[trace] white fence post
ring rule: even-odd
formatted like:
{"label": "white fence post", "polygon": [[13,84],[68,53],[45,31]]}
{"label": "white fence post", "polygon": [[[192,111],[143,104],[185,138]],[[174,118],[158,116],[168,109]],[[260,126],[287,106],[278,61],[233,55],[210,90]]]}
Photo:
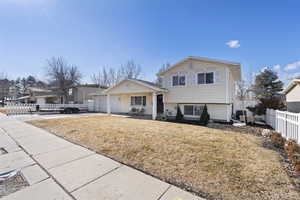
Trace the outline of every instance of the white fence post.
{"label": "white fence post", "polygon": [[279,111],[275,110],[267,109],[266,114],[266,123],[276,130],[278,132],[284,137],[287,139],[290,139],[294,140],[300,144],[300,113],[293,113],[285,111]]}
{"label": "white fence post", "polygon": [[299,145],[300,143],[300,112],[298,115],[298,131],[297,135],[298,137],[298,141],[297,141]]}
{"label": "white fence post", "polygon": [[28,114],[36,111],[36,106],[39,105],[41,110],[43,109],[47,111],[59,111],[59,109],[64,108],[70,107],[74,108],[78,108],[80,110],[84,110],[88,111],[88,105],[86,104],[24,104],[8,103],[3,109],[7,110],[7,115],[13,115],[24,114]]}

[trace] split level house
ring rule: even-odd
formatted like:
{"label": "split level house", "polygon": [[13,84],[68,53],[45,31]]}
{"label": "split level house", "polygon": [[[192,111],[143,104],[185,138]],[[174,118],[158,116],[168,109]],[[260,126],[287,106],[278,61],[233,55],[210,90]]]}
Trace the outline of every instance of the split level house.
{"label": "split level house", "polygon": [[94,106],[96,111],[111,113],[129,113],[133,111],[140,111],[146,115],[151,115],[154,120],[158,115],[163,113],[169,117],[175,117],[177,112],[177,107],[179,106],[185,118],[190,119],[198,119],[206,103],[211,119],[230,122],[232,116],[236,109],[235,106],[237,104],[236,91],[236,82],[241,80],[241,67],[239,63],[196,57],[189,57],[171,66],[158,74],[162,81],[160,86],[151,82],[135,79],[130,79],[124,80],[113,87],[107,89],[100,94],[94,96]]}

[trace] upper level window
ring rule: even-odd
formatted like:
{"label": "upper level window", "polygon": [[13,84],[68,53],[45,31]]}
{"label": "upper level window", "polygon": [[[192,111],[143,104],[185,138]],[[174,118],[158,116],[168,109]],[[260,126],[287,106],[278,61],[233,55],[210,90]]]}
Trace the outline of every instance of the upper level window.
{"label": "upper level window", "polygon": [[198,78],[197,76],[198,80],[198,84],[213,84],[214,82],[214,72],[210,72],[208,73],[198,73]]}
{"label": "upper level window", "polygon": [[146,96],[132,96],[131,99],[131,105],[134,106],[136,105],[139,106],[143,105],[144,107],[146,104]]}
{"label": "upper level window", "polygon": [[175,86],[184,86],[185,84],[185,76],[180,76],[176,75],[178,76],[173,76],[172,85]]}

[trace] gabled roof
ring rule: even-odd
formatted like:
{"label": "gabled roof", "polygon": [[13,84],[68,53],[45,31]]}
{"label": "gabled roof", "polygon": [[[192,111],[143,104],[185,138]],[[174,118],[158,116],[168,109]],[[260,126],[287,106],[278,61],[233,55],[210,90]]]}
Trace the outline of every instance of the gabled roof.
{"label": "gabled roof", "polygon": [[283,91],[283,94],[287,94],[298,84],[300,84],[300,79],[295,79],[291,81],[288,85]]}
{"label": "gabled roof", "polygon": [[80,85],[76,85],[71,87],[74,88],[83,87],[88,88],[94,88],[107,89],[108,87],[97,84],[82,84]]}
{"label": "gabled roof", "polygon": [[215,63],[224,64],[234,68],[234,69],[239,70],[239,74],[240,72],[240,68],[241,64],[236,62],[227,61],[215,59],[200,57],[188,56],[190,57],[188,57],[173,65],[169,67],[165,70],[159,73],[158,75],[162,75],[167,72],[181,64],[187,61],[193,60],[198,61],[202,61],[206,62]]}
{"label": "gabled roof", "polygon": [[20,100],[25,99],[29,99],[31,97],[29,96],[23,96],[16,99]]}
{"label": "gabled roof", "polygon": [[168,91],[165,89],[160,87],[156,84],[152,82],[147,81],[138,79],[126,79],[122,81],[116,85],[105,90],[104,93],[106,93],[112,89],[118,86],[123,83],[123,82],[128,81],[138,84],[151,89],[155,91]]}
{"label": "gabled roof", "polygon": [[129,79],[131,80],[141,82],[150,86],[151,86],[162,89],[158,84],[152,82],[139,79]]}

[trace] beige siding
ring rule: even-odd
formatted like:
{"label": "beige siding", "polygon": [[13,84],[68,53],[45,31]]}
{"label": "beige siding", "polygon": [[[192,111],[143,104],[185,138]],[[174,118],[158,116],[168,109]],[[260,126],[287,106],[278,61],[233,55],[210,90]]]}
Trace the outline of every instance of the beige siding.
{"label": "beige siding", "polygon": [[[176,67],[164,74],[163,79],[163,87],[169,91],[165,96],[165,102],[168,103],[232,103],[234,88],[234,80],[232,74],[227,66],[223,64],[215,64],[197,61],[188,61]],[[215,72],[215,84],[199,85],[197,83],[197,74],[200,72]],[[185,75],[186,79],[186,86],[172,86],[172,77],[175,75]],[[228,73],[225,72],[228,70]],[[228,81],[226,84],[226,80]]]}
{"label": "beige siding", "polygon": [[300,100],[300,86],[299,84],[297,85],[292,89],[291,89],[289,93],[286,94],[286,101],[289,102],[299,102]]}
{"label": "beige siding", "polygon": [[91,93],[100,93],[105,89],[93,87],[78,87],[76,88],[72,88],[72,91],[71,100],[75,102],[76,103],[86,103],[87,101],[92,99]]}
{"label": "beige siding", "polygon": [[[145,109],[145,113],[143,114],[152,114],[152,94],[150,93],[137,93],[133,94],[122,94],[121,97],[121,112],[124,113],[128,113],[131,109],[132,107],[139,108],[143,108]],[[146,106],[131,106],[131,96],[146,96]]]}
{"label": "beige siding", "polygon": [[[139,108],[143,107],[145,109],[145,113],[143,114],[151,115],[152,113],[152,93],[137,93],[133,94],[128,94],[112,95],[110,96],[111,108],[111,112],[114,113],[128,113],[131,109],[132,107]],[[95,111],[100,112],[106,112],[107,108],[107,96],[103,95],[104,96],[96,96],[93,98],[94,102]],[[146,106],[131,106],[131,96],[146,96]]]}
{"label": "beige siding", "polygon": [[[119,97],[120,105],[119,112],[122,113],[128,113],[131,109],[132,107],[139,108],[143,107],[145,109],[145,113],[143,114],[152,114],[152,96],[153,90],[142,85],[129,81],[124,81],[124,82],[113,88],[106,93],[110,94],[112,96],[117,96]],[[146,106],[131,106],[131,96],[146,96]]]}
{"label": "beige siding", "polygon": [[[218,120],[227,121],[231,116],[231,105],[225,105],[211,104],[207,104],[208,113],[210,114],[210,118],[213,120]],[[172,116],[176,116],[177,110],[177,104],[173,103],[169,103],[165,104],[165,110],[167,114],[168,115]],[[179,105],[182,112],[183,114],[184,112],[184,105],[186,104],[181,104]],[[196,105],[205,105],[203,104],[193,104]],[[197,116],[195,116],[195,118],[200,118]],[[186,105],[190,105],[192,104],[188,104]]]}

